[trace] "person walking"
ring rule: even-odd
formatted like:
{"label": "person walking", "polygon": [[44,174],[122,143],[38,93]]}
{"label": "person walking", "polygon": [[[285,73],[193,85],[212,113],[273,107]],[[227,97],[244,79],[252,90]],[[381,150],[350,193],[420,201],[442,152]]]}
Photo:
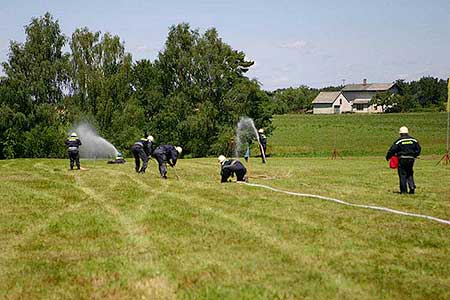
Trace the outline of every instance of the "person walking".
{"label": "person walking", "polygon": [[80,170],[80,169],[79,148],[82,144],[78,136],[75,132],[72,132],[69,137],[65,140],[65,144],[68,148],[68,154],[70,161],[70,170],[73,170],[74,166],[75,165],[76,165],[78,170]]}
{"label": "person walking", "polygon": [[421,153],[421,147],[419,143],[416,139],[409,135],[409,131],[407,127],[403,126],[399,129],[400,137],[394,142],[388,151],[386,155],[386,160],[389,160],[392,156],[397,156],[399,160],[398,167],[398,172],[400,189],[400,193],[403,194],[408,192],[407,188],[409,188],[409,194],[414,194],[416,187],[413,176],[414,172],[413,168],[415,160]]}
{"label": "person walking", "polygon": [[221,154],[218,158],[218,160],[221,166],[221,183],[227,182],[230,177],[234,177],[235,174],[238,182],[242,182],[247,181],[247,179],[245,175],[247,171],[244,165],[238,160],[232,160],[234,159],[227,160],[225,156]]}
{"label": "person walking", "polygon": [[[152,144],[154,140],[153,136],[150,135],[146,138],[142,138],[135,143],[134,144],[131,149],[135,159],[135,169],[137,173],[145,173],[146,169],[148,165],[148,160],[152,153]],[[140,165],[141,159],[142,161],[142,168]]]}
{"label": "person walking", "polygon": [[159,166],[159,170],[161,178],[166,179],[167,179],[167,170],[166,163],[168,163],[172,168],[176,165],[178,157],[182,152],[182,148],[178,146],[176,147],[172,145],[161,145],[157,147],[153,153],[153,155],[157,161]]}

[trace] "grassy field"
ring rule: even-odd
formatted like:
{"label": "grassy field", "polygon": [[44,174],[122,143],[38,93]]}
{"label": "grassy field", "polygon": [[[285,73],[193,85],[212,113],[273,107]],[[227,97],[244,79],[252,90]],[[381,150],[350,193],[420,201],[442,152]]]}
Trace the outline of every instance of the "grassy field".
{"label": "grassy field", "polygon": [[[23,160],[0,161],[0,246],[0,299],[366,299],[450,299],[450,226],[427,220],[344,206],[315,199],[296,197],[238,184],[220,184],[216,159],[181,159],[176,170],[169,169],[169,181],[159,180],[154,163],[145,175],[134,174],[132,164],[112,166],[100,161],[81,161],[86,171],[68,171],[68,160]],[[435,166],[436,160],[426,157],[416,162],[417,195],[397,195],[397,176],[381,157],[363,157],[332,161],[325,158],[271,158],[266,166],[253,159],[249,168],[251,181],[293,191],[336,197],[354,203],[378,205],[450,219],[450,167]]]}
{"label": "grassy field", "polygon": [[411,113],[409,114],[362,114],[340,115],[283,115],[274,117],[275,132],[268,140],[269,154],[280,156],[329,156],[335,145],[342,155],[351,156],[384,155],[391,144],[398,136],[398,131],[401,126],[409,127],[411,135],[418,139],[422,145],[424,155],[438,154],[443,155],[445,148],[445,134],[447,123],[447,113]]}

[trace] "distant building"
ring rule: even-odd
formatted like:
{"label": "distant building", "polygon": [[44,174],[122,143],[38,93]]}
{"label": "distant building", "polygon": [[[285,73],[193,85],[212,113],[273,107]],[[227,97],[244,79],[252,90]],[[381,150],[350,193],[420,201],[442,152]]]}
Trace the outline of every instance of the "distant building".
{"label": "distant building", "polygon": [[[339,92],[321,92],[312,103],[313,105],[313,114],[323,114],[325,113],[329,114],[345,112],[366,113],[381,113],[385,110],[383,107],[375,105],[370,105],[371,98],[378,93],[383,92],[397,93],[398,89],[395,83],[367,83],[367,79],[364,79],[362,84],[351,84],[347,85]],[[334,109],[336,105],[334,100],[330,107],[326,107],[326,102],[330,106],[329,102],[332,97],[338,94],[335,93],[340,93],[340,99],[345,99],[350,106],[350,110],[346,110],[346,108]]]}
{"label": "distant building", "polygon": [[349,102],[339,90],[338,92],[320,92],[318,96],[314,100],[312,103],[313,105],[313,114],[337,114],[345,112],[352,112],[352,107]]}

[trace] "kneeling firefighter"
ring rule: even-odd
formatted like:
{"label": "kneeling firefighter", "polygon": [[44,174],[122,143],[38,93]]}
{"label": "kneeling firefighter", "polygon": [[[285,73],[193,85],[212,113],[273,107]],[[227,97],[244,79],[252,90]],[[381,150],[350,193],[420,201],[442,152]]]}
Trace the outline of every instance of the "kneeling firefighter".
{"label": "kneeling firefighter", "polygon": [[228,181],[229,177],[234,177],[234,173],[236,175],[238,183],[240,181],[246,181],[248,180],[246,176],[245,175],[247,171],[244,165],[238,160],[232,160],[234,159],[227,160],[225,156],[221,154],[218,158],[218,160],[221,165],[221,182],[223,183]]}
{"label": "kneeling firefighter", "polygon": [[159,170],[161,178],[166,179],[167,179],[167,170],[166,163],[168,163],[172,168],[176,165],[178,157],[182,152],[182,148],[178,146],[176,147],[172,145],[162,145],[157,147],[153,153],[153,155],[157,161],[159,166]]}
{"label": "kneeling firefighter", "polygon": [[124,158],[123,159],[123,154],[121,152],[117,152],[116,155],[116,156],[115,160],[108,161],[107,164],[124,164],[126,162]]}
{"label": "kneeling firefighter", "polygon": [[[132,152],[134,156],[135,160],[135,169],[137,173],[145,173],[148,164],[148,160],[152,153],[152,143],[154,139],[150,134],[147,138],[142,138],[135,143],[132,147]],[[140,162],[142,159],[142,166],[140,169]]]}
{"label": "kneeling firefighter", "polygon": [[79,146],[83,145],[75,132],[72,132],[70,136],[70,137],[65,140],[65,143],[68,148],[68,154],[70,161],[70,170],[73,170],[74,164],[76,164],[78,170],[80,170],[79,150]]}

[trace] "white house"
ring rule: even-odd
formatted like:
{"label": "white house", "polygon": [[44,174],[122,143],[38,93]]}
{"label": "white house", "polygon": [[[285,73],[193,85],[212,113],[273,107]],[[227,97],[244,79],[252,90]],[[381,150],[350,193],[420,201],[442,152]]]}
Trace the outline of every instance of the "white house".
{"label": "white house", "polygon": [[369,84],[365,78],[362,84],[352,84],[346,85],[340,92],[322,92],[316,97],[312,103],[313,105],[313,114],[333,114],[346,112],[365,113],[381,113],[385,110],[382,106],[372,105],[370,104],[372,97],[381,92],[397,93],[398,89],[395,83],[373,83]]}
{"label": "white house", "polygon": [[342,93],[352,106],[352,111],[358,113],[380,113],[384,111],[383,107],[375,105],[370,105],[371,98],[381,92],[397,93],[398,89],[395,83],[373,83],[369,84],[365,78],[362,84],[351,84],[347,85],[342,89]]}
{"label": "white house", "polygon": [[313,114],[339,114],[345,112],[352,112],[352,106],[343,94],[339,91],[335,92],[320,92],[318,96],[312,101],[313,107]]}

